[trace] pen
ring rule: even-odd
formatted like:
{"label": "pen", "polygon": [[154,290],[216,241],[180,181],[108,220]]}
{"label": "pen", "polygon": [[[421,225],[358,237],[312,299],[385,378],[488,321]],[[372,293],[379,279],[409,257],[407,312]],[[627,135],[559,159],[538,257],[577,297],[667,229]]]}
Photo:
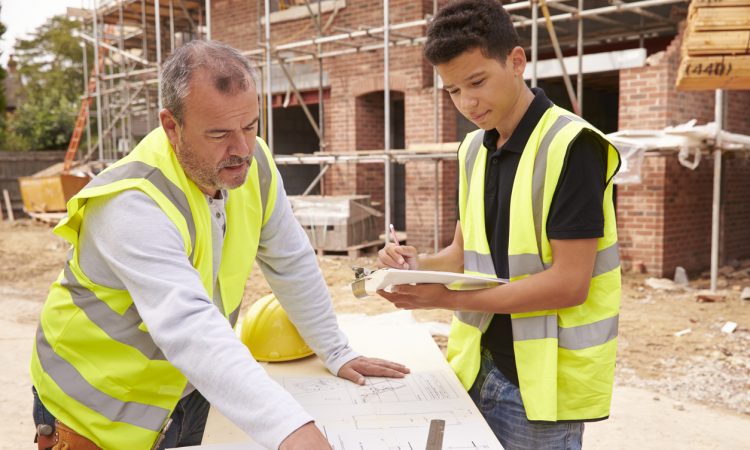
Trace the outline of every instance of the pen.
{"label": "pen", "polygon": [[392,239],[396,246],[399,246],[400,244],[395,230],[393,224],[390,224],[389,226],[391,234]]}

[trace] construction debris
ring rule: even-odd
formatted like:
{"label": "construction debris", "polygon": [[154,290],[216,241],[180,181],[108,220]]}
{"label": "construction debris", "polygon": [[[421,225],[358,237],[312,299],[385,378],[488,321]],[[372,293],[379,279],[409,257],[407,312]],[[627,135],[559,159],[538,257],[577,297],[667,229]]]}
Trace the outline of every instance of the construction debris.
{"label": "construction debris", "polygon": [[743,300],[750,300],[750,287],[747,287],[743,289],[740,295],[740,298]]}
{"label": "construction debris", "polygon": [[677,284],[681,286],[689,286],[689,279],[686,270],[681,266],[677,266],[675,270],[674,281]]}
{"label": "construction debris", "polygon": [[683,336],[692,332],[692,330],[691,328],[687,328],[674,333],[675,338],[676,337],[680,337]]}
{"label": "construction debris", "polygon": [[673,281],[665,278],[647,278],[644,283],[649,287],[656,290],[676,291],[684,288]]}
{"label": "construction debris", "polygon": [[734,332],[737,328],[738,324],[734,322],[729,321],[721,328],[721,332],[728,334],[730,334]]}
{"label": "construction debris", "polygon": [[699,303],[704,303],[725,302],[725,296],[720,294],[711,293],[710,291],[706,292],[707,291],[701,291],[696,296],[696,301]]}

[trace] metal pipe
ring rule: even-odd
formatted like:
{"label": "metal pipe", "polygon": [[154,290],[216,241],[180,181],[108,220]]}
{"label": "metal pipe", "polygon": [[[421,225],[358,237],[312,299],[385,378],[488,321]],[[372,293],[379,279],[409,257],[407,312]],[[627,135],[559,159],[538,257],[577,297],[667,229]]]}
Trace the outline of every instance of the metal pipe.
{"label": "metal pipe", "polygon": [[440,160],[436,158],[435,162],[434,185],[434,249],[434,253],[438,253],[439,249],[439,207],[440,203],[439,186],[439,172]]}
{"label": "metal pipe", "polygon": [[537,0],[532,0],[531,13],[532,18],[531,39],[531,48],[532,70],[531,88],[536,88],[538,85],[537,73],[538,61],[538,7]]}
{"label": "metal pipe", "polygon": [[[343,33],[322,37],[282,44],[274,48],[278,51],[289,50],[301,47],[329,43],[341,40],[369,36],[375,33],[383,33],[383,27],[367,28],[369,29]],[[394,30],[418,27],[427,25],[427,19],[421,19],[392,25],[389,29]],[[243,52],[243,55],[250,56],[257,54],[261,54],[264,50],[259,49]]]}
{"label": "metal pipe", "polygon": [[550,39],[552,43],[555,54],[560,64],[561,69],[565,86],[575,114],[581,116],[580,107],[577,101],[575,94],[573,91],[572,84],[564,63],[562,53],[556,35],[554,26],[550,19],[550,14],[545,0],[540,0],[540,4],[545,20],[547,30],[550,36]]}
{"label": "metal pipe", "polygon": [[[99,41],[98,46],[102,47],[113,53],[119,54],[121,56],[141,64],[147,65],[149,63],[146,59],[133,55],[128,52],[122,51],[116,47],[106,43]],[[91,43],[95,43],[96,39],[80,31],[75,34],[82,39]]]}
{"label": "metal pipe", "polygon": [[318,183],[328,170],[331,166],[330,164],[325,164],[322,168],[318,174],[312,181],[301,195],[301,196],[305,196],[309,194],[309,193],[314,187]]}
{"label": "metal pipe", "polygon": [[212,35],[211,14],[211,0],[205,0],[205,5],[206,27],[206,37],[207,41],[212,39]]}
{"label": "metal pipe", "polygon": [[[436,69],[433,65],[433,92],[434,114],[434,142],[440,142],[440,138],[439,121],[440,117],[439,112],[439,103],[438,80],[438,74]],[[437,0],[433,0],[433,11],[432,9],[433,18],[437,15]]]}
{"label": "metal pipe", "polygon": [[[391,116],[390,103],[389,59],[390,36],[389,35],[389,0],[384,0],[383,5],[383,52],[384,74],[384,149],[387,158],[389,156],[391,143],[390,134],[390,120]],[[384,167],[385,177],[385,187],[384,199],[385,207],[385,227],[384,234],[386,244],[390,239],[389,226],[392,222],[391,213],[391,191],[392,185],[391,174],[392,165],[390,159],[386,159]]]}
{"label": "metal pipe", "polygon": [[100,85],[100,67],[99,60],[100,60],[99,49],[98,11],[97,0],[93,0],[93,16],[94,38],[94,57],[96,61],[95,66],[96,103],[97,107],[97,137],[98,157],[99,161],[103,160],[103,149],[101,143],[103,137],[102,130],[102,119]]}
{"label": "metal pipe", "polygon": [[713,153],[714,159],[713,190],[712,213],[711,244],[711,279],[710,288],[713,293],[717,290],[719,254],[720,216],[722,165],[722,154],[720,138],[721,132],[724,126],[724,90],[717,89],[715,92],[715,112],[716,134],[714,149]]}
{"label": "metal pipe", "polygon": [[[85,94],[87,98],[90,97],[91,93],[89,90],[90,79],[89,78],[90,76],[88,67],[87,48],[85,42],[81,42],[80,45],[83,51],[84,80],[84,84]],[[87,152],[90,153],[91,151],[91,129],[90,118],[91,114],[90,107],[87,106],[86,123],[86,134]],[[87,99],[87,105],[90,105],[90,101]]]}
{"label": "metal pipe", "polygon": [[175,45],[174,38],[174,17],[173,4],[173,0],[169,0],[169,15],[170,37],[170,52],[174,52]]}
{"label": "metal pipe", "polygon": [[160,8],[160,0],[155,0],[155,16],[154,20],[155,24],[155,40],[157,65],[158,69],[157,71],[158,87],[158,97],[157,102],[159,111],[163,108],[162,99],[161,70],[161,37]]}
{"label": "metal pipe", "polygon": [[272,82],[271,67],[272,69],[271,48],[270,8],[270,4],[269,0],[264,0],[265,14],[264,20],[265,30],[266,69],[267,91],[266,90],[267,112],[267,141],[268,147],[272,154],[274,153],[273,138],[273,105]]}
{"label": "metal pipe", "polygon": [[[318,57],[318,78],[319,83],[318,88],[318,112],[319,116],[318,120],[320,132],[319,135],[319,150],[324,151],[326,146],[325,141],[325,129],[324,110],[323,87],[323,62],[322,58]],[[318,16],[319,14],[318,24],[322,23],[322,0],[318,0]],[[316,54],[319,55],[322,50],[322,46],[318,44]],[[322,38],[323,29],[319,26],[320,35]]]}
{"label": "metal pipe", "polygon": [[121,79],[139,75],[155,73],[157,72],[157,68],[153,67],[154,68],[150,68],[138,70],[130,70],[124,73],[118,73],[110,75],[105,75],[101,78],[105,80],[116,79]]}
{"label": "metal pipe", "polygon": [[[379,50],[385,46],[380,41],[379,43],[370,45],[327,52],[322,52],[317,55],[311,54],[296,57],[284,58],[277,58],[288,63],[295,62],[307,61],[319,58],[326,58],[370,51]],[[426,40],[426,36],[412,40],[411,39],[391,42],[391,46],[396,47],[398,46],[423,44]],[[255,56],[249,54],[243,51],[243,55],[248,56]]]}
{"label": "metal pipe", "polygon": [[[142,38],[142,52],[145,60],[148,62],[149,55],[148,55],[147,32],[148,23],[146,19],[146,13],[145,0],[141,0],[141,16]],[[146,122],[148,131],[152,129],[152,121],[151,106],[150,93],[148,87],[144,91],[144,97],[146,105]],[[157,66],[156,70],[158,74],[159,69]]]}
{"label": "metal pipe", "polygon": [[301,94],[297,88],[292,77],[289,73],[284,62],[279,61],[279,65],[288,81],[293,92],[303,110],[304,113],[310,124],[313,128],[319,138],[319,140],[321,136],[321,132],[319,127],[306,104]]}
{"label": "metal pipe", "polygon": [[[582,11],[579,16],[586,17],[590,17],[602,14],[616,13],[646,7],[664,5],[676,3],[684,3],[688,0],[643,0],[635,2],[597,8]],[[551,20],[554,22],[566,20],[574,20],[576,15],[572,13],[562,13],[562,14],[551,16]],[[531,19],[526,20],[513,23],[517,27],[523,27],[533,24]],[[544,20],[543,18],[538,20],[540,21]]]}
{"label": "metal pipe", "polygon": [[[579,109],[579,113],[582,117],[583,113],[583,48],[584,50],[583,41],[583,19],[579,15],[577,30],[577,42],[578,70],[576,79],[577,83],[576,92]],[[583,0],[578,0],[578,13],[583,12]]]}

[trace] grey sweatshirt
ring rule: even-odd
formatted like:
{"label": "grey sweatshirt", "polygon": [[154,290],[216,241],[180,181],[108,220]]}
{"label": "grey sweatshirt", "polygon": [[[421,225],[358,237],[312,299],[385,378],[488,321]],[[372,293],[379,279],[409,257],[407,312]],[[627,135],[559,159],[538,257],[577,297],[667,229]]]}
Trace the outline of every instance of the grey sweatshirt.
{"label": "grey sweatshirt", "polygon": [[[259,443],[269,448],[276,448],[294,430],[313,419],[284,389],[271,379],[239,340],[202,285],[198,273],[188,260],[181,235],[176,227],[152,199],[140,191],[130,190],[111,197],[92,199],[86,204],[86,216],[81,228],[79,262],[84,273],[97,284],[128,291],[153,340],[170,362],[186,376],[190,384],[184,395],[197,388],[213,406]],[[334,375],[347,362],[358,356],[348,345],[347,339],[338,328],[328,290],[307,237],[294,217],[279,176],[275,210],[261,232],[257,260],[268,283],[304,339]],[[213,216],[214,281],[217,275],[226,223],[224,200],[206,198]],[[220,303],[218,291],[213,301]]]}

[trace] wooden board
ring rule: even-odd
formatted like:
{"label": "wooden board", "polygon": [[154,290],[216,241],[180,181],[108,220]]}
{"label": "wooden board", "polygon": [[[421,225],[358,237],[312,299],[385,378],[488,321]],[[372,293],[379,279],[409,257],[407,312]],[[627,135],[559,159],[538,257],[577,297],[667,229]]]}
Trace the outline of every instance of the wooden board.
{"label": "wooden board", "polygon": [[750,54],[750,30],[746,31],[725,31],[703,32],[690,32],[686,35],[684,46],[687,50],[687,55],[692,56],[731,55]]}
{"label": "wooden board", "polygon": [[691,8],[698,7],[714,7],[737,6],[750,6],[750,0],[692,0],[691,4]]}
{"label": "wooden board", "polygon": [[743,90],[750,89],[750,54],[741,56],[723,56],[687,57],[683,58],[678,72],[677,85],[677,90],[712,90],[716,89]]}
{"label": "wooden board", "polygon": [[712,31],[735,30],[746,30],[750,29],[750,6],[734,6],[730,7],[722,7],[696,8],[692,9],[689,16],[690,28],[696,31]]}

